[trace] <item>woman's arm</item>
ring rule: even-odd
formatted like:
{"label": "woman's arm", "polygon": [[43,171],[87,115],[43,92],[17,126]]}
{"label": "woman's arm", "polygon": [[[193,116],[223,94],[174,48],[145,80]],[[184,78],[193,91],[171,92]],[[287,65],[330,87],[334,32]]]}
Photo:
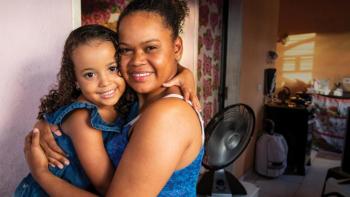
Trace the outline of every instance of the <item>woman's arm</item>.
{"label": "woman's arm", "polygon": [[[171,98],[162,99],[154,103],[145,110],[133,129],[133,133],[116,171],[112,182],[108,191],[107,196],[156,196],[163,188],[175,170],[180,169],[190,164],[196,157],[201,147],[201,127],[197,115],[191,107],[186,103],[178,99]],[[176,116],[176,121],[173,120]]]}
{"label": "woman's arm", "polygon": [[56,166],[62,169],[65,165],[69,165],[69,161],[66,157],[66,155],[63,151],[57,144],[53,136],[53,131],[57,136],[61,136],[61,132],[59,131],[57,126],[53,125],[49,125],[45,120],[38,120],[35,124],[33,128],[37,128],[41,131],[40,140],[40,144],[44,151],[47,158],[48,158],[50,166]]}
{"label": "woman's arm", "polygon": [[[123,155],[109,188],[107,196],[156,196],[164,186],[174,171],[182,168],[190,164],[197,155],[201,146],[201,130],[199,121],[197,116],[191,107],[182,101],[169,98],[158,101],[147,108],[134,127],[132,136]],[[54,196],[77,195],[92,195],[51,174],[48,170],[47,165],[47,160],[39,144],[39,134],[33,135],[33,143],[29,143],[26,139],[25,153],[27,162],[36,181],[43,187],[45,191]],[[176,121],[173,120],[176,116]]]}
{"label": "woman's arm", "polygon": [[[78,188],[55,176],[48,170],[48,161],[46,157],[44,152],[39,143],[40,134],[38,129],[35,129],[26,136],[25,141],[25,146],[24,150],[25,154],[25,157],[33,176],[43,189],[52,196],[58,196],[62,197],[67,196],[95,196],[95,195],[87,192]],[[64,195],[61,191],[65,191]]]}

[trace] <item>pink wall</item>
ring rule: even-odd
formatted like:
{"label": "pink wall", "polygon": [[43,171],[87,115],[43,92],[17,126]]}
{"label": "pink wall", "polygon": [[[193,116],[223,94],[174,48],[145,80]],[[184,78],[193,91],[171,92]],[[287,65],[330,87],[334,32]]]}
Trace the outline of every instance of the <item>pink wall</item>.
{"label": "pink wall", "polygon": [[69,32],[72,28],[72,1],[67,1],[47,0],[43,1],[39,0],[30,0],[26,1],[18,0],[12,0],[10,1],[0,1],[0,24],[1,28],[0,39],[1,46],[0,51],[1,66],[0,67],[0,77],[1,81],[0,86],[1,91],[0,98],[1,105],[0,116],[0,175],[1,179],[0,184],[0,196],[11,196],[16,186],[23,176],[29,172],[24,159],[23,148],[24,136],[31,128],[35,119],[38,109],[39,99],[42,95],[47,93],[49,85],[54,82],[59,67],[61,54],[63,47],[64,41]]}

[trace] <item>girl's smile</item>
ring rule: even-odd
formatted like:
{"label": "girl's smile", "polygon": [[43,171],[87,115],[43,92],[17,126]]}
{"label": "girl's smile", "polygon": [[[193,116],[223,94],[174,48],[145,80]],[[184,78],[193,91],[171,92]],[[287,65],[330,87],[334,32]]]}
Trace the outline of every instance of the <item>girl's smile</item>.
{"label": "girl's smile", "polygon": [[81,45],[74,50],[73,55],[74,66],[77,83],[82,92],[84,98],[100,107],[114,107],[125,90],[125,83],[123,79],[120,75],[119,67],[117,65],[115,55],[116,51],[113,44],[111,42],[98,40],[94,40]]}

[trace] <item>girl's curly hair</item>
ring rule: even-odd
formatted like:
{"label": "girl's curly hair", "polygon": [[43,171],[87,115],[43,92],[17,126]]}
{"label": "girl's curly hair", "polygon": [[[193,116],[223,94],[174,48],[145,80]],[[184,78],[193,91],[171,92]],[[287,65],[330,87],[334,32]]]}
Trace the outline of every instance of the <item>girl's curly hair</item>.
{"label": "girl's curly hair", "polygon": [[[41,103],[39,109],[38,119],[42,119],[45,113],[51,113],[55,111],[59,108],[63,106],[71,103],[75,101],[80,96],[81,92],[76,86],[76,79],[74,69],[74,64],[72,58],[72,54],[75,49],[79,46],[87,43],[93,40],[109,41],[112,42],[117,52],[117,35],[117,33],[103,26],[99,25],[86,25],[78,28],[71,32],[68,37],[65,43],[63,53],[60,70],[57,76],[58,85],[57,83],[54,88],[49,91],[49,93],[40,99]],[[119,115],[124,116],[128,113],[128,110],[135,98],[134,93],[128,86],[125,92],[116,105],[116,109]],[[117,60],[117,53],[116,52],[115,56]]]}

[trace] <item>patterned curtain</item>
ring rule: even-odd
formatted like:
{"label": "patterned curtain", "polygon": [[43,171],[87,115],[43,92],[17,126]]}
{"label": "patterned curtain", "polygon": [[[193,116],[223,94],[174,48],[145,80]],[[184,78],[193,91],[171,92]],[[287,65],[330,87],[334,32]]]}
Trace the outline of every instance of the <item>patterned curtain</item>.
{"label": "patterned curtain", "polygon": [[132,0],[83,0],[81,1],[82,9],[82,25],[93,24],[98,24],[103,25],[115,31],[116,31],[116,28],[117,20],[121,12],[121,10]]}
{"label": "patterned curtain", "polygon": [[199,52],[198,57],[197,77],[198,79],[197,90],[203,109],[204,120],[207,125],[210,120],[218,111],[218,94],[220,83],[221,50],[222,30],[222,14],[223,0],[199,0],[199,36],[198,40],[199,44],[198,49]]}

